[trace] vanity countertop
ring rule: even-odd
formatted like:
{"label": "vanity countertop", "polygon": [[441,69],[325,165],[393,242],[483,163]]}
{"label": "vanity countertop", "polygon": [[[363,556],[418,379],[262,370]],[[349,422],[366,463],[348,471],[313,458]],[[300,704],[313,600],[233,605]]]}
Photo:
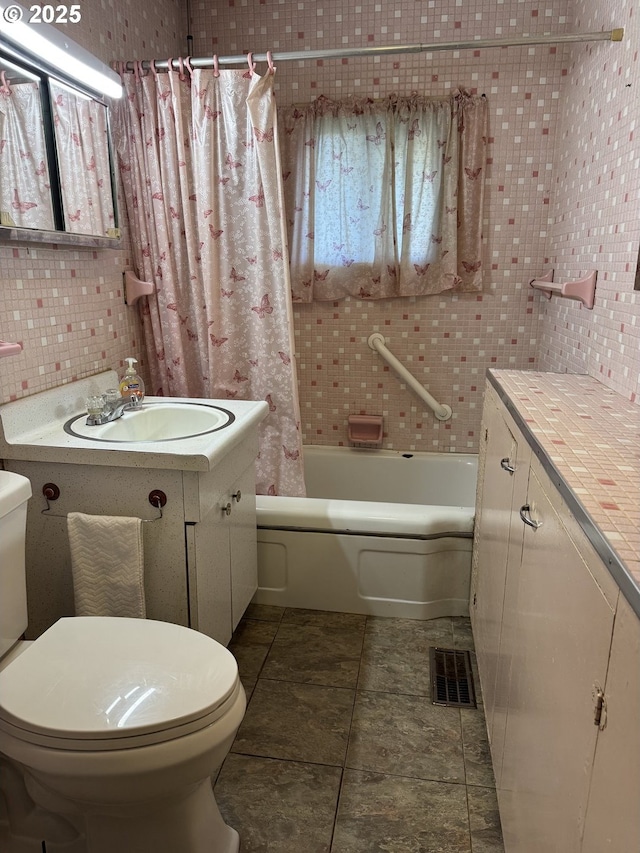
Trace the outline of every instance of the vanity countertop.
{"label": "vanity countertop", "polygon": [[131,468],[172,469],[187,471],[210,471],[228,454],[234,452],[250,431],[256,429],[268,413],[268,405],[265,401],[213,400],[172,397],[145,397],[145,403],[193,403],[208,404],[227,410],[235,418],[228,426],[215,432],[168,440],[128,441],[111,442],[72,435],[64,430],[66,420],[85,412],[85,399],[117,386],[118,378],[114,371],[107,371],[0,406],[0,459],[49,462]]}
{"label": "vanity countertop", "polygon": [[634,609],[640,618],[640,408],[591,376],[495,369],[487,371],[488,379],[524,434],[529,444],[561,492],[567,503]]}

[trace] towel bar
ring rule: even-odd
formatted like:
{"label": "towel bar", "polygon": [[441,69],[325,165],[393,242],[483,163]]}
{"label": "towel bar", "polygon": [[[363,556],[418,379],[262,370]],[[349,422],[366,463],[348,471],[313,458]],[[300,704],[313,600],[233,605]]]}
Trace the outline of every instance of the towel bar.
{"label": "towel bar", "polygon": [[[60,496],[60,488],[54,483],[46,483],[41,490],[47,504],[46,509],[41,510],[41,513],[49,517],[64,518],[68,518],[66,513],[54,513],[49,502],[57,500]],[[143,523],[151,523],[163,519],[163,508],[167,502],[166,494],[160,490],[152,490],[148,496],[149,503],[156,507],[160,513],[156,518],[148,519],[143,518],[139,520]]]}

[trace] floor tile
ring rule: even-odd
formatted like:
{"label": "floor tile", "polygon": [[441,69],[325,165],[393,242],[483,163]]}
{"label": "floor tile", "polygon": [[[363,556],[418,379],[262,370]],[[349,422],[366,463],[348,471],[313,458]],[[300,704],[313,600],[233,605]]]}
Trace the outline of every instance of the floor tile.
{"label": "floor tile", "polygon": [[467,789],[469,816],[472,847],[473,853],[504,853],[504,849],[497,800],[495,790],[491,788],[469,786]]}
{"label": "floor tile", "polygon": [[279,853],[329,853],[342,772],[340,768],[230,754],[225,761],[214,789],[216,800],[225,821],[240,833],[242,853],[264,853],[268,851]]}
{"label": "floor tile", "polygon": [[429,647],[436,646],[450,648],[453,643],[453,631],[450,619],[438,619],[425,622],[415,620],[374,618],[367,621],[358,685],[358,689],[403,693],[426,696],[431,696],[429,657]]}
{"label": "floor tile", "polygon": [[495,787],[495,782],[491,760],[490,750],[484,714],[482,708],[474,709],[461,709],[462,734],[463,742],[463,750],[467,784],[488,787]]}
{"label": "floor tile", "polygon": [[365,615],[328,611],[320,611],[304,609],[286,608],[282,618],[282,624],[334,628],[349,628],[363,631],[367,620]]}
{"label": "floor tile", "polygon": [[241,679],[254,680],[258,677],[278,629],[278,624],[274,622],[268,622],[249,619],[243,619],[239,624],[228,647],[236,659]]}
{"label": "floor tile", "polygon": [[331,853],[423,853],[467,853],[471,851],[465,786],[349,770],[345,769]]}
{"label": "floor tile", "polygon": [[364,633],[364,626],[333,627],[312,625],[300,626],[281,623],[264,665],[263,676],[270,679],[294,681],[337,687],[355,688],[358,676]]}
{"label": "floor tile", "polygon": [[381,693],[357,692],[346,764],[350,768],[431,780],[465,783],[460,716],[458,709],[433,706],[427,697]]}
{"label": "floor tile", "polygon": [[285,611],[284,607],[269,605],[250,603],[247,608],[244,615],[244,619],[252,619],[261,621],[280,622]]}
{"label": "floor tile", "polygon": [[453,641],[453,647],[457,649],[468,650],[474,649],[474,643],[470,619],[463,617],[452,617]]}
{"label": "floor tile", "polygon": [[351,690],[306,684],[276,681],[261,678],[256,684],[251,701],[232,747],[232,752],[276,758],[340,766],[344,764],[352,715],[355,692]]}

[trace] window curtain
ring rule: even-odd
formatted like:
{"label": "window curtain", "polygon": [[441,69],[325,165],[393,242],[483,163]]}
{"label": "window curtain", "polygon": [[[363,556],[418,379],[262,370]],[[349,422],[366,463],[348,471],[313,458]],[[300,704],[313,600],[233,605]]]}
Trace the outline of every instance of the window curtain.
{"label": "window curtain", "polygon": [[36,82],[4,84],[0,89],[0,213],[3,225],[15,225],[26,228],[54,230],[54,222],[39,88]]}
{"label": "window curtain", "polygon": [[185,59],[181,71],[123,74],[125,96],[116,108],[115,137],[124,196],[132,234],[132,252],[138,277],[154,283],[157,292],[143,301],[142,319],[152,381],[150,392],[159,395],[267,401],[270,412],[260,428],[256,491],[263,494],[304,495],[304,485],[283,204],[272,72],[262,77],[252,71],[199,69],[187,74]]}
{"label": "window curtain", "polygon": [[469,292],[482,290],[481,231],[486,144],[487,109],[486,98],[458,90],[446,99],[415,96],[333,102],[322,96],[307,106],[292,106],[280,112],[285,194],[288,221],[293,300],[300,302],[339,299],[348,295],[369,299],[432,294],[444,291]]}
{"label": "window curtain", "polygon": [[72,92],[66,87],[50,80],[53,117],[64,210],[65,230],[75,233],[108,236],[115,223],[111,189],[111,178],[107,129],[107,108],[100,103],[77,93]]}

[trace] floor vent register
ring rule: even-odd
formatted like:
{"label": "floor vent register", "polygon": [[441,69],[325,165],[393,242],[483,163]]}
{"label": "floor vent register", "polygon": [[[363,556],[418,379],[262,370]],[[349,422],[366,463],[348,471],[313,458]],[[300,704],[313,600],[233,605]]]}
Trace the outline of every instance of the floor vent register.
{"label": "floor vent register", "polygon": [[429,648],[432,691],[432,704],[450,707],[476,708],[477,704],[469,651],[434,647]]}

